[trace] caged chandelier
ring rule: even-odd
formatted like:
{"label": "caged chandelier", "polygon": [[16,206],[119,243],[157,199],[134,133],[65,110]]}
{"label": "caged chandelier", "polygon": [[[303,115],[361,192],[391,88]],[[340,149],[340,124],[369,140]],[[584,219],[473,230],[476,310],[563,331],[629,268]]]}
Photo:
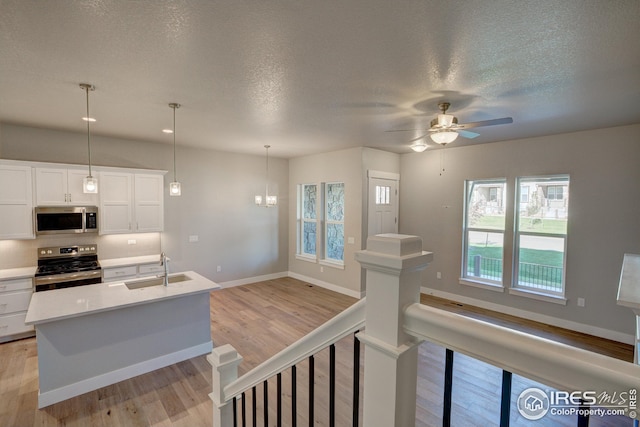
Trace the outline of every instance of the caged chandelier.
{"label": "caged chandelier", "polygon": [[268,151],[271,145],[265,145],[266,153],[266,181],[264,203],[263,202],[263,195],[255,195],[255,204],[260,207],[275,207],[277,204],[277,196],[273,195],[269,195],[268,185],[269,177],[269,162]]}

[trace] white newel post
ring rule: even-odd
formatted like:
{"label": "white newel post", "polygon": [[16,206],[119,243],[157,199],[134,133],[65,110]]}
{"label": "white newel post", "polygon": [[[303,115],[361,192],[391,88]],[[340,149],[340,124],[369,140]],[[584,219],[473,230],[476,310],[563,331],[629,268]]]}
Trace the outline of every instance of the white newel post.
{"label": "white newel post", "polygon": [[365,344],[363,423],[366,427],[415,426],[417,371],[417,347],[420,342],[403,331],[404,308],[420,300],[420,271],[426,268],[433,257],[432,253],[422,251],[422,241],[420,237],[395,234],[383,234],[367,238],[367,250],[356,252],[356,259],[366,270],[366,288],[365,333],[358,334],[359,339]]}
{"label": "white newel post", "polygon": [[238,366],[242,359],[233,346],[226,344],[212,349],[212,353],[207,356],[207,359],[212,366],[212,392],[209,396],[213,402],[213,427],[229,427],[233,425],[233,410],[232,401],[225,402],[223,389],[227,385],[237,379]]}

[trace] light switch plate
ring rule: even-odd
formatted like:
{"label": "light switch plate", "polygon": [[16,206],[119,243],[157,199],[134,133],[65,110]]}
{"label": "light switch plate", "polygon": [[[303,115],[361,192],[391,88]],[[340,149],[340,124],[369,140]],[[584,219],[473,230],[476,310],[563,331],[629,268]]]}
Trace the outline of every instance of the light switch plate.
{"label": "light switch plate", "polygon": [[198,235],[190,235],[189,238],[189,242],[198,242],[199,238]]}

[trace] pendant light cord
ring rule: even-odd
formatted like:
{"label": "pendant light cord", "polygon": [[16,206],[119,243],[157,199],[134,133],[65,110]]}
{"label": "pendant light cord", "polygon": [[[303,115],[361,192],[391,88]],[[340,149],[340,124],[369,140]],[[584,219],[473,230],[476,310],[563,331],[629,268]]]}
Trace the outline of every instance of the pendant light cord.
{"label": "pendant light cord", "polygon": [[175,105],[171,108],[173,108],[173,160],[174,178],[174,182],[176,182],[177,181],[176,176],[176,124],[175,126],[176,121],[175,116],[176,118],[176,111],[177,105]]}
{"label": "pendant light cord", "polygon": [[[265,197],[268,198],[268,190],[269,172],[269,158],[268,151],[270,147],[270,145],[265,145],[266,151],[266,180]],[[265,203],[267,203],[266,199],[265,198]]]}
{"label": "pendant light cord", "polygon": [[92,177],[91,168],[91,156],[90,133],[90,125],[89,102],[89,91],[90,87],[91,86],[87,85],[83,88],[85,88],[86,94],[86,110],[87,132],[88,155],[89,177]]}

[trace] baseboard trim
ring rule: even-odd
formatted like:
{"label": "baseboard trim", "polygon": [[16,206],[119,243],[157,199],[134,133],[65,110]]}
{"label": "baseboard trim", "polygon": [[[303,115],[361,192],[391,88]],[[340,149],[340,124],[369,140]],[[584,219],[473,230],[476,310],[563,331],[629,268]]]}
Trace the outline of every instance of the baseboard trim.
{"label": "baseboard trim", "polygon": [[421,287],[421,293],[479,307],[485,309],[499,312],[514,316],[571,330],[627,344],[634,345],[635,339],[633,335],[597,327],[554,317],[528,311],[507,306],[484,301],[455,294],[425,287]]}
{"label": "baseboard trim", "polygon": [[40,409],[45,407],[96,389],[110,385],[125,380],[186,360],[211,352],[213,347],[212,341],[207,342],[149,360],[138,363],[109,372],[52,390],[44,392],[39,392],[38,401],[38,406]]}
{"label": "baseboard trim", "polygon": [[366,293],[360,292],[335,285],[330,283],[289,271],[287,276],[289,277],[306,282],[311,284],[358,299],[362,299]]}
{"label": "baseboard trim", "polygon": [[223,282],[218,283],[222,288],[226,288],[245,285],[263,281],[273,280],[285,277],[288,277],[288,272],[279,272],[270,274],[251,277]]}

